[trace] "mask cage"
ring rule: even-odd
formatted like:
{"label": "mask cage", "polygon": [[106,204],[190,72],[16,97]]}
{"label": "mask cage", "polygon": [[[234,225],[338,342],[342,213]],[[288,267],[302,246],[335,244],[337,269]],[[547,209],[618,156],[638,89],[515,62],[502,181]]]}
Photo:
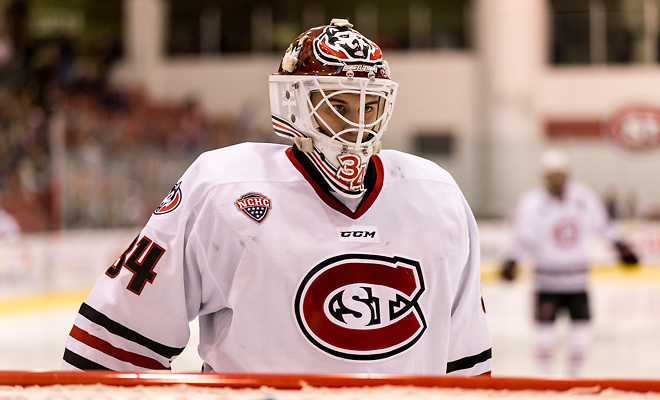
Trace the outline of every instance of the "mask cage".
{"label": "mask cage", "polygon": [[[271,93],[271,104],[273,113],[290,121],[300,132],[313,137],[333,147],[345,148],[358,150],[377,145],[386,129],[392,112],[398,84],[388,79],[372,78],[355,78],[331,76],[277,75],[270,75],[271,91],[275,88],[272,84],[277,85],[276,93]],[[359,109],[359,116],[357,121],[351,121],[339,113],[332,105],[332,99],[341,94],[354,94],[360,96]],[[336,132],[331,128],[331,124],[319,114],[319,109],[325,106],[329,107],[338,119],[346,124],[346,128]],[[372,121],[365,123],[365,102],[367,98],[374,99],[366,96],[373,96],[377,99],[376,106],[377,117]],[[311,100],[312,93],[317,93],[322,97],[316,104]],[[348,140],[347,136],[355,135],[355,140]],[[295,101],[296,106],[291,109],[291,101]],[[284,112],[285,107],[289,109],[289,113]],[[279,83],[286,83],[284,87]]]}
{"label": "mask cage", "polygon": [[[317,126],[317,130],[327,135],[333,140],[352,147],[359,147],[364,143],[369,144],[377,138],[384,119],[387,115],[385,114],[386,94],[363,90],[358,93],[353,90],[341,90],[325,91],[321,89],[317,91],[311,91],[308,106],[313,117],[313,121]],[[354,108],[356,104],[351,98],[344,95],[358,96],[357,111],[357,120],[348,117],[356,117]],[[329,116],[331,120],[326,120],[323,115]]]}

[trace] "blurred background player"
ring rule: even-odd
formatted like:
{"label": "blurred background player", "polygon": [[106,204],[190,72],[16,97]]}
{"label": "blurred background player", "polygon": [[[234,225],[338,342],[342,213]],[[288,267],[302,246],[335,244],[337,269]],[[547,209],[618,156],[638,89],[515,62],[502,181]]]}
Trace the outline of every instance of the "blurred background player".
{"label": "blurred background player", "polygon": [[102,276],[82,305],[66,344],[63,368],[124,370],[167,369],[189,340],[189,322],[199,316],[200,332],[199,354],[204,362],[203,371],[241,372],[382,373],[425,375],[484,375],[491,371],[491,339],[480,291],[480,246],[476,221],[460,189],[449,174],[433,162],[393,150],[380,151],[380,140],[390,119],[398,85],[392,79],[379,47],[354,29],[347,20],[333,20],[329,25],[313,28],[300,35],[286,50],[277,73],[270,76],[272,122],[276,133],[291,140],[295,146],[263,143],[244,143],[204,153],[187,170],[127,250]]}
{"label": "blurred background player", "polygon": [[581,374],[590,339],[590,322],[591,316],[588,297],[589,239],[595,234],[612,244],[624,265],[633,266],[638,264],[637,257],[625,243],[619,239],[612,227],[604,204],[592,190],[583,184],[569,179],[569,161],[567,155],[560,150],[552,149],[543,154],[540,164],[544,187],[533,189],[522,196],[514,215],[514,232],[513,245],[502,267],[502,277],[509,281],[515,279],[518,269],[518,262],[525,257],[530,257],[533,264],[533,285],[535,294],[534,315],[536,326],[536,346],[535,355],[539,372],[544,375],[550,374],[553,357],[555,350],[556,332],[554,323],[559,312],[568,311],[571,321],[569,337],[569,374],[575,376]]}

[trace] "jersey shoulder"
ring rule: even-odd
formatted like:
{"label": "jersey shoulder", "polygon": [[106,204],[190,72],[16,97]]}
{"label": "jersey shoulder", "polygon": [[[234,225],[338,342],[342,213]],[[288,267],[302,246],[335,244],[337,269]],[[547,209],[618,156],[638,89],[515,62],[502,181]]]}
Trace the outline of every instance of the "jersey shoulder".
{"label": "jersey shoulder", "polygon": [[592,188],[585,184],[581,182],[577,181],[568,181],[567,186],[573,195],[584,197],[597,197],[596,192]]}
{"label": "jersey shoulder", "polygon": [[393,179],[397,180],[404,179],[412,179],[442,182],[457,185],[450,173],[436,163],[425,158],[411,154],[395,150],[384,150],[378,155],[382,161],[385,174],[388,179]]}
{"label": "jersey shoulder", "polygon": [[194,180],[201,184],[214,186],[219,184],[269,180],[273,181],[291,179],[291,175],[282,173],[283,168],[289,171],[291,167],[285,153],[286,145],[266,143],[242,143],[204,152],[196,159],[186,172],[183,179]]}
{"label": "jersey shoulder", "polygon": [[284,182],[294,180],[293,167],[286,156],[285,151],[288,146],[276,144],[262,143],[243,143],[208,151],[203,153],[191,164],[158,207],[154,214],[159,215],[168,214],[173,215],[182,213],[170,213],[175,209],[192,209],[212,198],[211,193],[220,188],[257,182]]}
{"label": "jersey shoulder", "polygon": [[516,213],[520,218],[527,219],[531,218],[546,207],[551,198],[549,194],[545,188],[539,186],[527,190],[520,195],[515,208],[516,209]]}

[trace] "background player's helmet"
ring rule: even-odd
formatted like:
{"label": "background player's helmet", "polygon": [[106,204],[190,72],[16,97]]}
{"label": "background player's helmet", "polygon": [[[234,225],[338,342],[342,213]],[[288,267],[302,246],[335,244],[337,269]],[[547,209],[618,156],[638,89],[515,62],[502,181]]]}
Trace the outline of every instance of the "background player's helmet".
{"label": "background player's helmet", "polygon": [[564,151],[557,149],[549,149],[543,153],[541,157],[540,162],[541,169],[543,174],[550,172],[555,171],[567,172],[569,165],[568,155]]}
{"label": "background player's helmet", "polygon": [[569,161],[566,153],[557,149],[551,149],[543,153],[540,161],[544,184],[547,191],[553,196],[561,199],[564,193],[568,176]]}
{"label": "background player's helmet", "polygon": [[[386,128],[391,115],[396,94],[397,83],[391,80],[388,65],[383,59],[381,49],[373,42],[355,30],[347,20],[333,19],[329,25],[313,28],[301,34],[286,51],[277,72],[269,77],[271,113],[275,132],[279,135],[293,140],[296,146],[306,154],[334,190],[347,197],[358,197],[364,190],[363,178],[370,157],[380,151],[380,139]],[[333,97],[347,93],[359,95],[361,110],[357,121],[351,121],[342,116],[330,103]],[[344,123],[341,131],[335,132],[319,113],[321,107],[330,108]],[[365,101],[368,97],[376,108],[376,118],[365,119]],[[316,104],[311,101],[314,94]]]}

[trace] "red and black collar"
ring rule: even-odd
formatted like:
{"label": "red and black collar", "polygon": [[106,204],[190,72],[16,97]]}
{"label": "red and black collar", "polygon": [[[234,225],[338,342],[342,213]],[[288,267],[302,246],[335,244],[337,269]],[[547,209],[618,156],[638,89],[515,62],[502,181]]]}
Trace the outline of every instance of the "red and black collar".
{"label": "red and black collar", "polygon": [[332,190],[329,185],[321,175],[311,164],[303,152],[293,146],[286,149],[286,155],[294,166],[310,184],[321,199],[331,208],[353,219],[357,219],[363,215],[369,209],[376,199],[382,188],[383,182],[383,167],[382,162],[378,156],[374,155],[370,159],[365,176],[365,194],[361,202],[355,212],[353,212],[331,194]]}

